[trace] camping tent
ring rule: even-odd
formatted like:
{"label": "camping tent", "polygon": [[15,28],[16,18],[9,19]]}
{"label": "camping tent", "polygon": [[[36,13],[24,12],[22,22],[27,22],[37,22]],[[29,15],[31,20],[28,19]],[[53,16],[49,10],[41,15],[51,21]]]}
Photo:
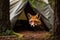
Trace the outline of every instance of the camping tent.
{"label": "camping tent", "polygon": [[44,20],[42,20],[49,29],[52,29],[54,24],[54,12],[50,6],[48,0],[10,0],[10,20],[12,25],[14,25],[19,15],[24,9],[24,8],[28,1],[35,12],[36,9],[42,16],[42,19]]}

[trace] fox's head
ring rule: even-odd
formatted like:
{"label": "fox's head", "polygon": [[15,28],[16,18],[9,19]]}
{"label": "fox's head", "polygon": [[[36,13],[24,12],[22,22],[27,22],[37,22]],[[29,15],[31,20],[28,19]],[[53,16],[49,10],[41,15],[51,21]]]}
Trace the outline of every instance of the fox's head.
{"label": "fox's head", "polygon": [[28,14],[29,24],[33,27],[42,25],[42,23],[40,19],[40,16],[37,15],[39,14],[33,15],[32,16],[29,12]]}

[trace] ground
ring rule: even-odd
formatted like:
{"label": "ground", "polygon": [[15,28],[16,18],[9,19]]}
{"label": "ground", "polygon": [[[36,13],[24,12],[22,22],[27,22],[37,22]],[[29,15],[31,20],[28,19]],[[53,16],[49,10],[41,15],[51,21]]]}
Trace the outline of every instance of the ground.
{"label": "ground", "polygon": [[49,40],[51,38],[48,38],[52,35],[48,32],[44,31],[20,31],[22,32],[18,32],[23,35],[24,35],[23,38],[23,40]]}

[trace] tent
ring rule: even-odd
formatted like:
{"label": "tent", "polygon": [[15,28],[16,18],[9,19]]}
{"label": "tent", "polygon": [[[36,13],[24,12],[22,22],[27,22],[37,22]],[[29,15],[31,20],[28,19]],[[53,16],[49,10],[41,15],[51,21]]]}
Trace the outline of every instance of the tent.
{"label": "tent", "polygon": [[[26,7],[27,2],[29,2],[34,11],[38,11],[42,16],[42,19],[44,20],[42,20],[49,29],[54,29],[53,28],[54,22],[54,12],[49,4],[48,0],[36,0],[38,1],[34,0],[10,0],[10,19],[12,26],[14,25],[19,15],[20,13],[21,15],[21,13],[24,9],[25,5]],[[52,30],[50,30],[50,31],[51,31]]]}

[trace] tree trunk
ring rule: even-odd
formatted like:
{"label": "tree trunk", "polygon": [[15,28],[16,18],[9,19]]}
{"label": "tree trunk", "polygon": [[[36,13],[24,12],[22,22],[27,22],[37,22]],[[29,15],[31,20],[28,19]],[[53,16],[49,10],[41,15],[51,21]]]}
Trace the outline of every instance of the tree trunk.
{"label": "tree trunk", "polygon": [[55,24],[54,28],[55,26],[54,30],[55,28],[55,34],[54,32],[55,36],[55,40],[60,40],[60,5],[59,7],[60,3],[59,5],[60,1],[60,0],[56,0],[55,3],[56,1],[55,10]]}
{"label": "tree trunk", "polygon": [[9,15],[9,0],[0,0],[0,32],[2,32],[6,30],[8,28],[9,30],[10,26]]}

